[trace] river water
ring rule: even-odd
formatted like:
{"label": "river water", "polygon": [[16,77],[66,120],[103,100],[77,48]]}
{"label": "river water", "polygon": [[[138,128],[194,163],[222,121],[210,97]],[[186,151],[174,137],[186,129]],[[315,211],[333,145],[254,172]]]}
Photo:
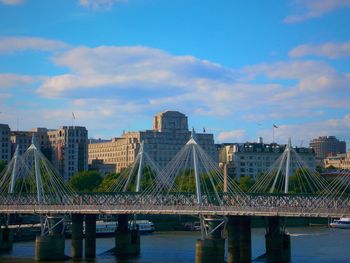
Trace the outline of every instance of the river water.
{"label": "river water", "polygon": [[[141,236],[141,255],[135,258],[124,260],[118,260],[113,256],[103,253],[114,246],[114,238],[97,238],[97,257],[95,261],[78,261],[81,262],[88,262],[105,263],[109,262],[128,263],[191,263],[195,262],[195,240],[200,237],[198,232],[156,232],[152,234]],[[326,263],[331,262],[337,262],[341,263],[350,262],[350,230],[335,229],[331,229],[324,227],[305,227],[301,228],[288,228],[291,235],[292,249],[292,262],[298,262],[317,263],[322,262]],[[0,262],[27,263],[34,262],[34,242],[20,242],[14,244],[12,253],[0,255]],[[261,228],[252,229],[252,251],[253,259],[264,253],[265,249],[265,229]],[[70,240],[66,240],[66,255],[70,255]],[[66,263],[72,263],[72,260],[67,260]]]}

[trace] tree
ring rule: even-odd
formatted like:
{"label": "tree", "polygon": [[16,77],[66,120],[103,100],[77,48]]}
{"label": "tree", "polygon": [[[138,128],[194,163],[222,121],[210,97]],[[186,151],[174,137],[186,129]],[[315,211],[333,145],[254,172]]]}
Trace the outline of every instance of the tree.
{"label": "tree", "polygon": [[247,192],[248,192],[251,187],[253,186],[254,182],[254,180],[249,176],[241,176],[239,179],[239,183],[238,181],[239,187],[240,187],[242,191]]}
{"label": "tree", "polygon": [[0,173],[5,169],[6,165],[7,165],[5,161],[1,160],[0,161]]}
{"label": "tree", "polygon": [[77,191],[78,192],[96,192],[102,181],[102,178],[100,174],[96,171],[83,171],[77,173],[70,178],[68,182],[69,186],[71,186],[73,190]]}
{"label": "tree", "polygon": [[119,179],[120,173],[111,173],[107,175],[103,178],[103,179],[101,183],[98,188],[98,192],[107,192],[111,191],[111,187],[116,184],[118,177]]}

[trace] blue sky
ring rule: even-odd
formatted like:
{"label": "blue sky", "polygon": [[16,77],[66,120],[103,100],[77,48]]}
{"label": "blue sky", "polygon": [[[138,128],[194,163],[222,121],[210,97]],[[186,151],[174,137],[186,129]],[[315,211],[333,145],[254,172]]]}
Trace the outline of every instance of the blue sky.
{"label": "blue sky", "polygon": [[322,135],[334,135],[350,144],[350,29],[350,0],[288,0],[284,1],[182,0],[41,0],[0,0],[0,122],[9,124],[12,129],[27,130],[33,127],[44,127],[55,128],[62,125],[72,125],[72,111],[76,117],[74,124],[87,126],[90,137],[108,138],[120,135],[123,130],[142,130],[151,128],[153,115],[159,111],[176,110],[183,112],[189,117],[190,126],[201,132],[204,126],[206,131],[214,133],[217,142],[255,141],[261,135],[267,143],[272,140],[272,125],[276,123],[275,139],[283,144],[290,135],[295,145],[307,144],[310,138]]}

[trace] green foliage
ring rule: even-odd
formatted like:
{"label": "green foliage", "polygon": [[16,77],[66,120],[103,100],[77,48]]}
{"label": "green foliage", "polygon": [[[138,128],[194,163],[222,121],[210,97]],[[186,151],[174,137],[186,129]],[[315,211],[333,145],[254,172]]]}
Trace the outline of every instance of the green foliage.
{"label": "green foliage", "polygon": [[[184,171],[181,175],[180,175],[176,177],[175,184],[178,188],[177,189],[182,192],[195,193],[196,191],[196,184],[194,170],[189,170]],[[215,175],[211,173],[211,174],[204,173],[199,175],[200,179],[201,191],[207,193],[211,192],[211,193],[215,192],[214,188],[219,192],[223,192],[223,182],[219,183],[219,182],[214,180]]]}
{"label": "green foliage", "polygon": [[[294,174],[289,177],[289,185],[288,192],[291,193],[312,193],[316,192],[316,185],[313,183],[315,179],[311,177],[311,172],[306,168],[298,168],[294,173]],[[318,176],[320,175],[316,175],[314,176]]]}
{"label": "green foliage", "polygon": [[327,165],[326,169],[336,170],[337,168],[332,165],[328,166]]}
{"label": "green foliage", "polygon": [[249,190],[253,185],[255,183],[253,179],[249,176],[243,176],[239,178],[239,183],[238,181],[239,187],[240,187],[242,191],[246,192],[250,191]]}
{"label": "green foliage", "polygon": [[1,160],[0,161],[0,173],[4,170],[7,164],[5,161]]}
{"label": "green foliage", "polygon": [[120,175],[120,173],[116,174],[117,173],[112,173],[107,175],[103,178],[103,179],[101,183],[98,188],[98,192],[106,192],[110,191],[110,187],[116,184],[117,180]]}
{"label": "green foliage", "polygon": [[[141,191],[142,191],[151,186],[154,182],[155,174],[151,168],[149,166],[145,165],[142,169],[142,175],[141,182],[140,187],[141,185]],[[137,180],[137,174],[138,168],[134,170],[136,174],[133,174],[132,179],[129,183],[128,188],[127,186],[127,191],[134,192],[135,192],[136,188]]]}
{"label": "green foliage", "polygon": [[77,173],[69,179],[68,183],[72,188],[73,189],[78,192],[96,192],[102,181],[102,178],[100,174],[96,171],[83,171]]}

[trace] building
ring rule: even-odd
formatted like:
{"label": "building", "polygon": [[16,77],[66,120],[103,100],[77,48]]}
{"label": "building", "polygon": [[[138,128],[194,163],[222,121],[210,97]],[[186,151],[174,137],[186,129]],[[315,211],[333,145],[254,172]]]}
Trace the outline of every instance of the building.
{"label": "building", "polygon": [[[220,166],[226,165],[229,176],[234,177],[238,179],[243,176],[249,176],[255,179],[258,174],[267,172],[271,166],[272,166],[285,150],[286,145],[280,145],[275,143],[269,144],[265,144],[260,141],[260,143],[249,142],[245,143],[241,143],[223,144],[220,148],[219,154],[220,158]],[[316,169],[315,154],[311,148],[296,148],[293,149],[297,152],[309,169]],[[293,173],[300,167],[295,163],[291,162],[290,172]]]}
{"label": "building", "polygon": [[332,166],[335,168],[340,169],[350,169],[350,150],[349,152],[335,155],[336,156],[330,156],[326,158],[323,160],[324,164],[324,168],[325,166],[326,168]]}
{"label": "building", "polygon": [[18,145],[20,155],[22,155],[28,148],[31,144],[33,135],[35,136],[36,145],[46,157],[55,167],[65,180],[67,180],[75,173],[79,171],[83,171],[88,169],[88,132],[85,127],[73,126],[63,126],[58,129],[34,128],[29,131],[11,131],[11,146],[10,148],[13,155]]}
{"label": "building", "polygon": [[331,155],[335,155],[341,153],[345,153],[346,151],[346,142],[344,141],[340,141],[334,136],[321,136],[319,137],[311,140],[310,143],[310,147],[314,150],[316,155],[316,159],[321,160]]}
{"label": "building", "polygon": [[[123,133],[121,137],[115,138],[108,142],[95,142],[89,144],[89,164],[92,164],[93,160],[100,159],[106,164],[115,164],[117,173],[131,165],[132,165],[139,150],[140,143],[144,141],[144,149],[148,154],[161,168],[165,167],[168,163],[188,141],[192,135],[188,128],[188,119],[186,115],[177,111],[165,111],[154,116],[152,130]],[[196,133],[196,139],[199,145],[216,161],[218,161],[218,157],[216,148],[214,144],[214,139],[213,134],[201,133]]]}
{"label": "building", "polygon": [[29,131],[11,131],[11,149],[12,155],[14,154],[17,147],[18,145],[19,153],[20,155],[24,154],[29,147],[32,143],[32,139],[33,135],[35,136],[36,144],[40,149],[43,154],[50,160],[51,160],[51,151],[49,141],[48,142],[47,129],[45,128],[34,128]]}
{"label": "building", "polygon": [[7,163],[10,161],[11,157],[11,148],[10,133],[10,129],[8,125],[6,124],[0,124],[0,161],[4,161]]}
{"label": "building", "polygon": [[85,127],[75,126],[63,126],[56,130],[47,130],[47,138],[50,146],[51,152],[51,160],[54,165],[63,176],[65,180],[67,180],[78,171],[84,171],[88,169],[88,132]]}

